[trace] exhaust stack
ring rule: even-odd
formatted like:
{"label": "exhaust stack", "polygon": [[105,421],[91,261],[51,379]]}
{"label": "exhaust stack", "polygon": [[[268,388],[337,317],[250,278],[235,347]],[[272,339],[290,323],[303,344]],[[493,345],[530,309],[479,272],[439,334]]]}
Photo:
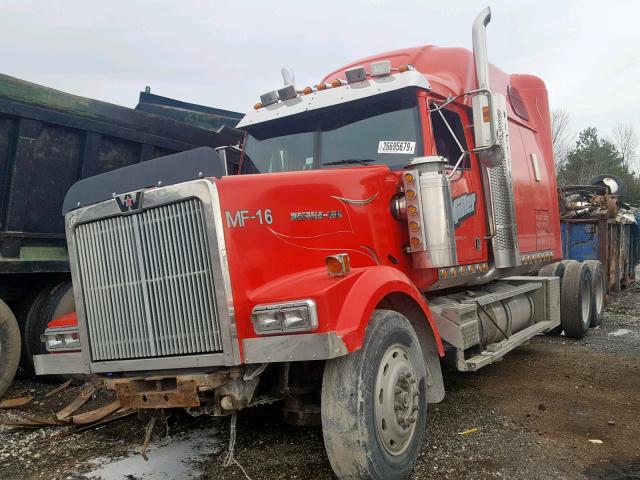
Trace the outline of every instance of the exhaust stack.
{"label": "exhaust stack", "polygon": [[479,13],[474,21],[472,29],[472,38],[477,84],[477,88],[490,90],[488,59],[486,40],[486,27],[491,19],[491,12],[490,7],[487,7]]}
{"label": "exhaust stack", "polygon": [[[478,95],[472,99],[474,114],[474,124],[476,147],[488,147],[478,152],[482,167],[485,185],[489,188],[486,191],[488,221],[491,227],[491,241],[495,267],[499,269],[519,266],[521,262],[513,198],[512,169],[509,140],[507,107],[505,95],[492,92]],[[486,37],[486,27],[491,19],[491,9],[487,7],[479,13],[474,21],[472,29],[472,38],[475,68],[478,89],[490,91],[490,79]],[[484,110],[490,110],[491,121],[484,120]]]}

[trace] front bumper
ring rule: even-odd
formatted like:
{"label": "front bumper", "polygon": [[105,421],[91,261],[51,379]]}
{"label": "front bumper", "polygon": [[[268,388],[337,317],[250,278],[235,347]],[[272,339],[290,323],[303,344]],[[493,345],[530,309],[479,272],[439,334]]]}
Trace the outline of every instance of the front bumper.
{"label": "front bumper", "polygon": [[348,350],[342,339],[335,332],[317,333],[288,335],[243,339],[244,364],[300,361],[323,360],[335,358],[347,354]]}
{"label": "front bumper", "polygon": [[68,353],[63,353],[36,355],[33,356],[35,371],[37,375],[68,374],[77,374],[90,373],[84,364],[81,352],[70,352]]}
{"label": "front bumper", "polygon": [[[244,364],[255,364],[300,361],[327,360],[348,354],[348,350],[342,339],[334,332],[321,333],[299,334],[243,339]],[[210,366],[207,355],[145,359],[124,360],[116,362],[95,362],[90,364],[85,362],[81,352],[34,355],[34,362],[37,375],[60,374],[121,372],[147,370],[166,370],[185,369]]]}

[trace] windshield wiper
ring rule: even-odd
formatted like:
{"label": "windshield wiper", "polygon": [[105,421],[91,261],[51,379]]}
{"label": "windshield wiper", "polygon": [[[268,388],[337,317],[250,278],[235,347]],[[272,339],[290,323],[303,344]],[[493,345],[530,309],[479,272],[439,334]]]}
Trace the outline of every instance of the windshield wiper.
{"label": "windshield wiper", "polygon": [[322,165],[330,165],[351,164],[361,164],[366,165],[366,164],[371,162],[375,162],[375,160],[373,159],[343,159],[341,160],[326,162],[322,163]]}

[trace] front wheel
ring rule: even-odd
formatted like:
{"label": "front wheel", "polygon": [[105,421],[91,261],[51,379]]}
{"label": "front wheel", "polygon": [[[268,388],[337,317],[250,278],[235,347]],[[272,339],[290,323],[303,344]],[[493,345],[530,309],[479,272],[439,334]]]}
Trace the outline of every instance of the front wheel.
{"label": "front wheel", "polygon": [[328,361],[325,366],[322,389],[321,408],[323,435],[328,458],[339,479],[403,479],[408,477],[418,455],[426,423],[426,370],[419,341],[407,318],[397,312],[386,310],[376,310],[370,319],[363,347],[354,353]]}

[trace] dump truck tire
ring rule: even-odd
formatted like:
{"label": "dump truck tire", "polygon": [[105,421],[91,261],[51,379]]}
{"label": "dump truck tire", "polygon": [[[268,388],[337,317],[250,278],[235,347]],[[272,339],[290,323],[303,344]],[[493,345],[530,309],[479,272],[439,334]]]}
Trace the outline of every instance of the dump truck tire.
{"label": "dump truck tire", "polygon": [[0,399],[11,383],[15,375],[20,360],[21,346],[21,340],[20,331],[15,316],[9,307],[0,299]]}
{"label": "dump truck tire", "polygon": [[[565,264],[562,260],[561,262],[556,262],[545,266],[540,269],[538,273],[538,277],[551,277],[555,276],[559,277],[561,282],[564,272],[565,268]],[[561,334],[563,330],[562,325],[556,327],[545,332],[546,335],[551,335],[556,336]]]}
{"label": "dump truck tire", "polygon": [[573,338],[583,338],[588,331],[591,319],[592,297],[592,287],[591,274],[588,267],[583,263],[573,262],[565,265],[565,269],[562,281],[561,294],[561,323],[566,336]]}
{"label": "dump truck tire", "polygon": [[[55,318],[68,313],[75,311],[75,306],[72,287],[70,281],[64,281],[57,284],[50,285],[41,290],[32,305],[27,315],[24,327],[24,343],[23,366],[30,374],[35,374],[35,370],[33,360],[33,355],[43,354],[47,353],[45,344],[41,341],[40,337],[45,331],[49,322]],[[50,376],[49,379],[55,381],[63,380],[62,376]]]}
{"label": "dump truck tire", "polygon": [[587,260],[583,263],[589,268],[591,274],[593,287],[592,294],[592,312],[590,326],[593,327],[601,325],[604,315],[604,310],[606,299],[606,282],[603,268],[601,262],[597,260]]}
{"label": "dump truck tire", "polygon": [[408,477],[419,453],[426,424],[426,370],[418,337],[406,317],[397,312],[388,310],[375,310],[367,327],[364,345],[361,349],[345,356],[330,360],[326,363],[323,378],[321,404],[321,412],[324,441],[329,460],[338,478],[343,479],[382,479],[386,480],[403,479]]}

